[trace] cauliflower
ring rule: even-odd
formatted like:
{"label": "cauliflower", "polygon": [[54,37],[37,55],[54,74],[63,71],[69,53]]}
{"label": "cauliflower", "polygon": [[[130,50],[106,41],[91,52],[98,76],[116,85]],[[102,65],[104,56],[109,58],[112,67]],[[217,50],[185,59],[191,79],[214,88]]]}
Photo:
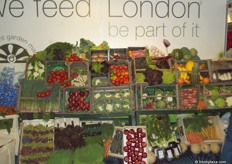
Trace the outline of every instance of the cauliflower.
{"label": "cauliflower", "polygon": [[232,107],[232,96],[226,98],[226,102],[228,107]]}
{"label": "cauliflower", "polygon": [[121,98],[121,97],[120,93],[117,93],[113,96],[116,98]]}
{"label": "cauliflower", "polygon": [[113,110],[113,105],[111,104],[107,104],[106,106],[106,110],[110,112]]}
{"label": "cauliflower", "polygon": [[125,92],[123,95],[123,97],[129,97],[130,95],[130,93],[129,92]]}
{"label": "cauliflower", "polygon": [[100,93],[96,93],[94,96],[95,99],[97,99],[102,96],[101,95]]}

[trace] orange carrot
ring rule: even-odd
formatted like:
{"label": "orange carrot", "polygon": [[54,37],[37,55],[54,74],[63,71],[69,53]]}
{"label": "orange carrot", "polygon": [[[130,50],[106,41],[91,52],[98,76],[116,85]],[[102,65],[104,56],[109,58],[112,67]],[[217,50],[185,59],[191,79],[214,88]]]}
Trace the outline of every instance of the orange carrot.
{"label": "orange carrot", "polygon": [[112,136],[111,136],[107,138],[104,143],[104,157],[108,157],[109,152],[110,148],[110,144],[112,139]]}
{"label": "orange carrot", "polygon": [[203,138],[201,134],[199,133],[194,132],[190,132],[186,134],[186,137],[189,143],[192,144],[197,143],[195,144],[203,142]]}
{"label": "orange carrot", "polygon": [[206,106],[205,102],[203,101],[205,100],[201,100],[198,102],[197,109],[198,111],[202,111]]}

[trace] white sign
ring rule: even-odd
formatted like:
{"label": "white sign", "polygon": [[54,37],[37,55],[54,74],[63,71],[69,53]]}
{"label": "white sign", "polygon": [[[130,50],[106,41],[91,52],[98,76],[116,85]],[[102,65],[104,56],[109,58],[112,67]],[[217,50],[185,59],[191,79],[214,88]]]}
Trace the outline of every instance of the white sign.
{"label": "white sign", "polygon": [[[22,53],[25,48],[24,55],[33,54],[44,49],[49,45],[57,41],[68,42],[74,44],[82,38],[88,39],[96,44],[100,44],[104,40],[108,42],[111,48],[120,48],[144,46],[155,46],[166,53],[162,40],[166,39],[172,44],[169,48],[169,52],[175,48],[188,47],[197,49],[202,59],[217,58],[219,54],[224,52],[225,46],[227,4],[226,0],[137,0],[0,0],[0,20],[1,24],[0,31],[0,58],[8,59],[4,56],[11,54]],[[13,46],[17,46],[15,51],[9,48]],[[13,57],[9,57],[11,62],[15,61]]]}

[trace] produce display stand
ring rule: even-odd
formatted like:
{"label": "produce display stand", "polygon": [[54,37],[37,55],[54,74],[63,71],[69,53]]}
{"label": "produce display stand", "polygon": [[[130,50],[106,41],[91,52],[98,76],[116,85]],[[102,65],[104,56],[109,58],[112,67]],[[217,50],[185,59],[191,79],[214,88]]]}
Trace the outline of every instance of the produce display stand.
{"label": "produce display stand", "polygon": [[[172,137],[159,143],[162,147],[160,151],[177,150],[176,145],[179,139],[188,146],[192,146],[186,140],[186,134],[183,130],[183,136],[176,135],[173,129],[178,127],[174,125],[177,118],[169,120],[172,114],[206,114],[217,115],[220,113],[230,111],[231,105],[228,103],[232,96],[232,87],[230,79],[222,81],[222,74],[231,74],[232,69],[218,68],[213,60],[191,60],[191,62],[183,60],[176,60],[169,56],[149,59],[148,56],[149,50],[144,47],[129,47],[127,48],[103,49],[97,49],[89,51],[90,59],[86,60],[69,61],[65,60],[45,60],[45,74],[43,80],[34,79],[35,82],[41,83],[39,88],[32,87],[32,92],[26,92],[25,85],[29,81],[21,81],[19,89],[17,109],[22,120],[33,120],[35,115],[39,118],[46,118],[46,114],[55,121],[55,128],[65,128],[69,125],[80,125],[87,122],[100,122],[105,121],[117,123],[123,125],[123,127],[116,127],[111,139],[122,137],[122,145],[118,147],[112,144],[109,152],[109,156],[121,159],[126,163],[127,160],[131,160],[130,154],[126,153],[128,144],[129,137],[125,135],[125,130],[137,131],[140,127],[144,131],[146,136],[143,141],[144,149],[140,151],[144,153],[144,159],[147,163],[147,156],[148,151],[146,143],[152,145],[152,149],[155,149],[153,144],[159,142],[151,142],[151,140],[164,134],[156,135],[149,126],[160,126],[159,121],[151,125],[148,119],[144,122],[147,123],[147,128],[142,119],[151,116],[158,116],[162,120],[166,119],[165,126],[169,127],[168,133],[172,134]],[[56,102],[52,106],[47,106],[41,103],[40,109],[35,105],[30,109],[21,104],[23,100],[43,102],[45,99],[50,100],[52,94],[55,98]],[[45,91],[50,90],[51,94],[40,97],[38,92],[42,90]],[[221,135],[218,141],[206,142],[222,144],[224,140],[224,135]],[[173,145],[166,145],[170,138],[171,140],[177,142]],[[144,81],[138,80],[138,76],[144,75]],[[130,134],[136,138],[139,132]],[[123,136],[116,135],[119,129]],[[217,131],[221,131],[224,127],[217,127]],[[226,96],[224,103],[219,99]],[[209,81],[204,82],[202,78],[206,78]],[[199,103],[205,104],[199,108]],[[175,159],[173,155],[169,160]],[[178,82],[181,77],[183,82]],[[183,120],[181,125],[184,129]],[[219,122],[218,117],[215,121]],[[157,72],[154,73],[154,67]],[[197,67],[193,67],[196,63]],[[211,104],[211,99],[214,105]]]}

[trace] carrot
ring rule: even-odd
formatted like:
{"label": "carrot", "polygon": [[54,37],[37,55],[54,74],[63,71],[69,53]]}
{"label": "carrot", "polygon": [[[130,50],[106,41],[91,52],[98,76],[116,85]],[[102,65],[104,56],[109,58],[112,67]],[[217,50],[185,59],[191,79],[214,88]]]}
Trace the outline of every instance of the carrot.
{"label": "carrot", "polygon": [[194,132],[190,132],[186,134],[186,137],[189,143],[192,144],[197,143],[195,144],[203,142],[203,138],[201,134],[199,133]]}
{"label": "carrot", "polygon": [[206,106],[205,102],[203,101],[205,100],[201,100],[198,102],[197,109],[198,111],[202,111]]}
{"label": "carrot", "polygon": [[111,136],[107,138],[104,143],[104,157],[108,157],[109,152],[110,148],[111,140],[112,140],[112,136]]}

